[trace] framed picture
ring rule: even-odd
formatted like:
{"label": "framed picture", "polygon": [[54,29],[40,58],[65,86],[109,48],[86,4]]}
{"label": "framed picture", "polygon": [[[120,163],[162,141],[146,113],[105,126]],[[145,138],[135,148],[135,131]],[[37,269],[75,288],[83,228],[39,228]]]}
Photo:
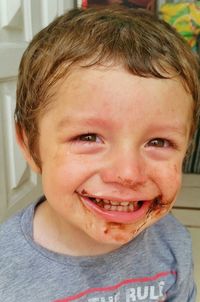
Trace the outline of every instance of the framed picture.
{"label": "framed picture", "polygon": [[110,5],[120,5],[130,8],[141,8],[149,10],[155,12],[156,6],[156,0],[78,0],[77,2],[77,6],[80,7],[84,8],[93,7],[98,7]]}

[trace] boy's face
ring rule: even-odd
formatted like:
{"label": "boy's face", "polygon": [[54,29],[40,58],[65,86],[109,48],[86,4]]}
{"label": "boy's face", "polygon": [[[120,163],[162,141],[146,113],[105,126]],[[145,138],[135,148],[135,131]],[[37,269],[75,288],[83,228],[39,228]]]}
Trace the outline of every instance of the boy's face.
{"label": "boy's face", "polygon": [[157,221],[169,211],[173,204],[180,186],[182,162],[187,148],[191,124],[192,100],[178,79],[160,79],[144,78],[132,75],[119,66],[108,70],[101,68],[78,69],[72,72],[64,82],[57,90],[52,106],[41,119],[39,146],[42,165],[42,177],[44,192],[48,202],[48,206],[56,220],[62,226],[62,230],[81,233],[80,240],[92,239],[101,244],[121,245],[138,235],[141,231]]}

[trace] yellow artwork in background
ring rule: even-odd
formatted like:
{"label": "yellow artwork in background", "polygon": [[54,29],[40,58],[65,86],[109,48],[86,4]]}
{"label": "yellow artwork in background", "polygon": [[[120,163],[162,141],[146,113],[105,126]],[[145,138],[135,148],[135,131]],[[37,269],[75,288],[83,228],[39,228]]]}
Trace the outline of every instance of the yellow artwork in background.
{"label": "yellow artwork in background", "polygon": [[196,1],[198,2],[188,3],[173,3],[163,4],[161,7],[160,11],[162,19],[166,21],[174,27],[175,27],[177,31],[183,35],[185,39],[186,39],[193,50],[197,50],[197,43],[198,45],[197,39],[200,34],[200,1]]}

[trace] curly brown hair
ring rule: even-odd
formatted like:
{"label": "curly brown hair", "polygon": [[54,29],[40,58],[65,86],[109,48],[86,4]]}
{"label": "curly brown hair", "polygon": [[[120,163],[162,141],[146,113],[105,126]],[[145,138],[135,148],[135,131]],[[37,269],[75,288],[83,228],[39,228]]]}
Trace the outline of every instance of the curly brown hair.
{"label": "curly brown hair", "polygon": [[168,24],[145,10],[107,7],[100,9],[74,9],[57,18],[49,25],[38,33],[33,39],[24,53],[20,64],[17,89],[17,100],[15,114],[15,119],[18,131],[21,135],[23,130],[26,134],[28,147],[35,162],[40,168],[41,164],[38,149],[39,127],[39,121],[53,98],[55,86],[76,66],[87,68],[94,65],[113,64],[121,65],[130,73],[143,77],[168,78],[179,76],[186,90],[192,95],[194,102],[192,133],[198,120],[200,103],[199,80],[199,64],[197,59],[181,36]]}

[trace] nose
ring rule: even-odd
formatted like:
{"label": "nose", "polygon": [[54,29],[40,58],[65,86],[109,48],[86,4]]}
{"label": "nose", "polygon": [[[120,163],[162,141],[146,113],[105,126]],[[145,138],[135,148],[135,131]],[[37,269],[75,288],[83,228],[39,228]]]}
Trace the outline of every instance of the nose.
{"label": "nose", "polygon": [[113,151],[109,156],[109,157],[105,162],[105,166],[101,170],[101,178],[104,183],[116,183],[137,190],[138,186],[143,186],[146,181],[147,177],[146,172],[146,166],[145,161],[142,157],[139,151],[135,151],[130,148],[118,148],[118,150]]}

